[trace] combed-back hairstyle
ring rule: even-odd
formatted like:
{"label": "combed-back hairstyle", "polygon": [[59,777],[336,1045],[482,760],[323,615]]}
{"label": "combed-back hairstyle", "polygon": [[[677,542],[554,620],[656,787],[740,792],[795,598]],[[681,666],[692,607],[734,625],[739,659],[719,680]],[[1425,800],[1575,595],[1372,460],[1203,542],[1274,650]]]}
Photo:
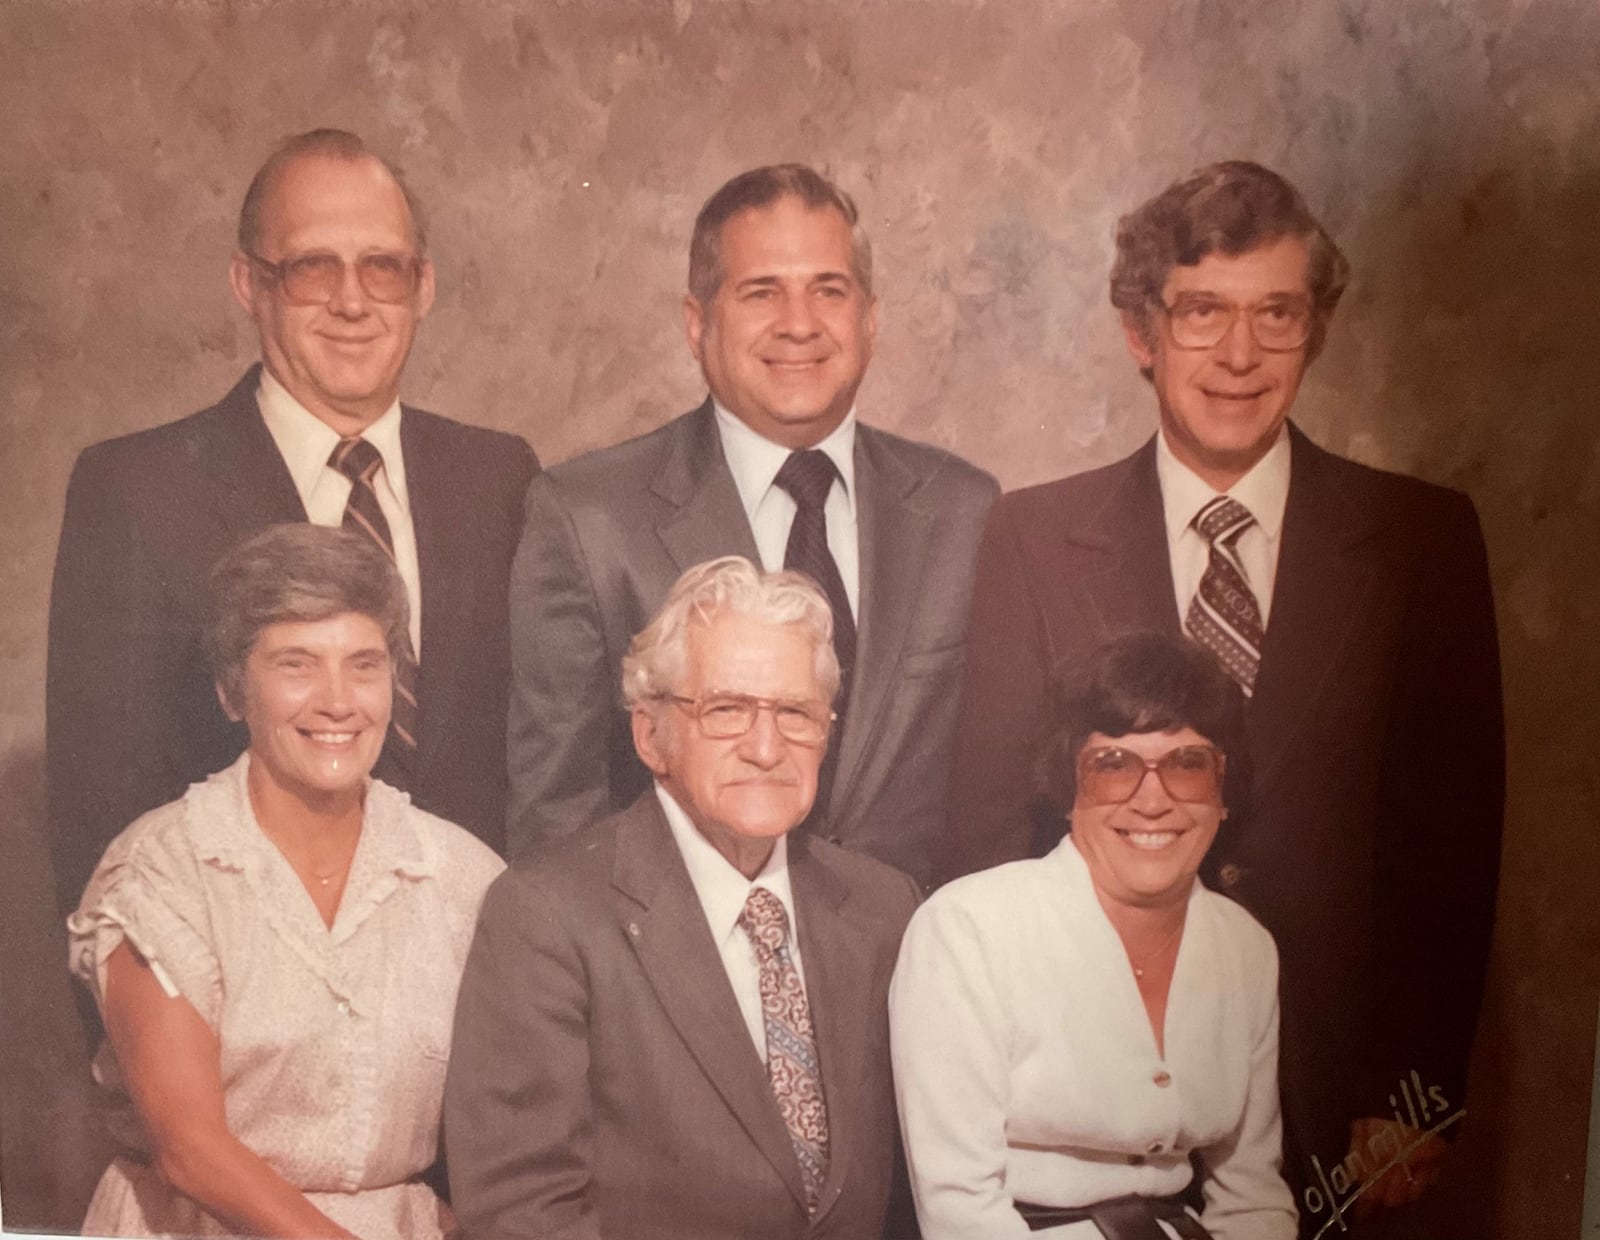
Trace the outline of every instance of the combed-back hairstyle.
{"label": "combed-back hairstyle", "polygon": [[1077,759],[1092,733],[1113,737],[1191,728],[1224,753],[1242,753],[1243,697],[1208,653],[1190,641],[1155,633],[1134,633],[1108,640],[1081,660],[1058,667],[1053,683],[1054,729],[1042,752],[1038,768],[1041,785],[1062,812],[1069,814],[1074,803]]}
{"label": "combed-back hairstyle", "polygon": [[397,667],[408,642],[409,608],[404,584],[392,562],[370,538],[338,528],[299,523],[270,526],[234,545],[211,569],[205,644],[214,676],[231,708],[242,708],[246,662],[262,631],[273,624],[315,622],[351,612],[372,618],[382,630],[392,665]]}
{"label": "combed-back hairstyle", "polygon": [[1280,175],[1254,162],[1234,160],[1208,165],[1181,179],[1119,220],[1116,236],[1116,255],[1109,279],[1112,305],[1135,319],[1148,342],[1154,343],[1152,312],[1174,267],[1195,265],[1212,253],[1234,257],[1289,236],[1302,239],[1308,246],[1308,278],[1313,304],[1313,324],[1306,355],[1313,359],[1322,349],[1329,323],[1349,278],[1349,263],[1293,185]]}
{"label": "combed-back hairstyle", "polygon": [[348,131],[331,128],[320,128],[286,138],[268,157],[256,173],[247,189],[240,211],[237,238],[238,249],[250,254],[260,254],[263,211],[278,178],[289,165],[300,158],[316,156],[354,163],[366,159],[376,160],[394,179],[407,205],[413,241],[418,257],[425,257],[427,252],[425,215],[399,167],[370,150],[359,136]]}
{"label": "combed-back hairstyle", "polygon": [[705,203],[696,218],[691,241],[688,280],[689,292],[703,306],[710,305],[724,278],[722,259],[722,231],[727,222],[743,211],[768,207],[784,198],[794,197],[810,209],[834,209],[842,215],[851,229],[853,276],[870,297],[872,285],[872,248],[855,203],[848,194],[810,167],[795,162],[759,167],[740,174],[723,185]]}
{"label": "combed-back hairstyle", "polygon": [[815,677],[830,704],[840,685],[840,671],[832,642],[832,614],[826,598],[808,576],[792,571],[762,572],[741,556],[728,556],[694,565],[682,574],[651,621],[633,639],[622,663],[622,693],[628,709],[659,701],[681,689],[687,661],[689,629],[694,625],[709,625],[721,615],[738,614],[772,625],[798,625],[812,641]]}

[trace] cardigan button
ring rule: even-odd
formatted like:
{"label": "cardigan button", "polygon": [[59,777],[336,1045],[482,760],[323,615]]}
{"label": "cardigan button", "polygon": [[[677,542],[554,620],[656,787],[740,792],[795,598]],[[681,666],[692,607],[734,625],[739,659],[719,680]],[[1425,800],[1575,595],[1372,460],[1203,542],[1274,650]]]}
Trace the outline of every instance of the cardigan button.
{"label": "cardigan button", "polygon": [[1171,1074],[1164,1070],[1158,1070],[1153,1076],[1153,1082],[1157,1087],[1166,1088],[1171,1084],[1172,1079]]}

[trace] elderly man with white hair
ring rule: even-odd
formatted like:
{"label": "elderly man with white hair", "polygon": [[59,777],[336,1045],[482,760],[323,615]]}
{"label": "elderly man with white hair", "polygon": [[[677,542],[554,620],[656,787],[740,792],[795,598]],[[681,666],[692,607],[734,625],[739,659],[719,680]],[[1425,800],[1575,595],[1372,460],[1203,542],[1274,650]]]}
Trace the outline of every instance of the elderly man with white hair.
{"label": "elderly man with white hair", "polygon": [[653,789],[593,831],[564,841],[498,880],[488,895],[461,989],[445,1110],[453,1199],[468,1236],[715,1240],[882,1236],[895,1159],[895,1114],[888,1052],[886,993],[898,943],[918,897],[914,881],[888,866],[795,829],[811,810],[840,682],[827,598],[803,575],[761,572],[741,557],[724,557],[687,570],[623,660],[623,689],[638,755],[654,776]]}

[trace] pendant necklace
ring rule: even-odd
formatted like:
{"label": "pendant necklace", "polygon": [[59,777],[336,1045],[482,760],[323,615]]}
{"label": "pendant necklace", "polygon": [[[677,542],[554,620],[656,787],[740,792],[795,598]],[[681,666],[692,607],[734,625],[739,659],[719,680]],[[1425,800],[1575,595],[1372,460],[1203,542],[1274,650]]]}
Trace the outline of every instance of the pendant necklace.
{"label": "pendant necklace", "polygon": [[1129,951],[1129,961],[1136,979],[1144,978],[1146,968],[1164,954],[1179,938],[1184,928],[1186,917],[1169,933],[1156,948],[1147,953],[1139,960],[1134,959]]}

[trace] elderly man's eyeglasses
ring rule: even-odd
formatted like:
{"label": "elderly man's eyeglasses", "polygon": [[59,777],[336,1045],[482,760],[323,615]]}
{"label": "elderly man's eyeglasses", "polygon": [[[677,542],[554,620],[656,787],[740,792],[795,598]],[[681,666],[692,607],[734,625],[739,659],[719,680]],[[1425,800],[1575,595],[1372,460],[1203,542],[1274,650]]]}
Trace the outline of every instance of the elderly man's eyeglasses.
{"label": "elderly man's eyeglasses", "polygon": [[[289,301],[302,306],[328,302],[343,284],[346,264],[340,256],[325,252],[313,252],[273,262],[253,253],[247,253],[248,258],[271,276]],[[379,302],[398,303],[405,301],[415,292],[422,270],[422,260],[409,254],[377,252],[361,255],[354,264],[358,280],[367,297]]]}
{"label": "elderly man's eyeglasses", "polygon": [[1178,298],[1171,306],[1161,303],[1173,343],[1183,349],[1211,349],[1223,341],[1232,330],[1239,314],[1246,314],[1254,342],[1263,350],[1285,352],[1297,350],[1306,344],[1311,334],[1313,317],[1309,301],[1301,297],[1274,297],[1253,305],[1240,307],[1216,297],[1188,295]]}
{"label": "elderly man's eyeglasses", "polygon": [[1222,753],[1209,745],[1188,745],[1172,749],[1153,761],[1122,747],[1100,747],[1083,751],[1077,761],[1077,793],[1084,801],[1095,804],[1119,804],[1134,796],[1148,771],[1154,771],[1166,791],[1174,800],[1188,802],[1212,802],[1220,800],[1225,759]]}
{"label": "elderly man's eyeglasses", "polygon": [[810,746],[822,744],[836,715],[826,704],[819,701],[778,700],[725,692],[712,692],[695,699],[674,694],[661,694],[661,699],[673,702],[696,720],[703,735],[710,739],[735,739],[751,731],[761,710],[771,710],[778,733],[793,743]]}

